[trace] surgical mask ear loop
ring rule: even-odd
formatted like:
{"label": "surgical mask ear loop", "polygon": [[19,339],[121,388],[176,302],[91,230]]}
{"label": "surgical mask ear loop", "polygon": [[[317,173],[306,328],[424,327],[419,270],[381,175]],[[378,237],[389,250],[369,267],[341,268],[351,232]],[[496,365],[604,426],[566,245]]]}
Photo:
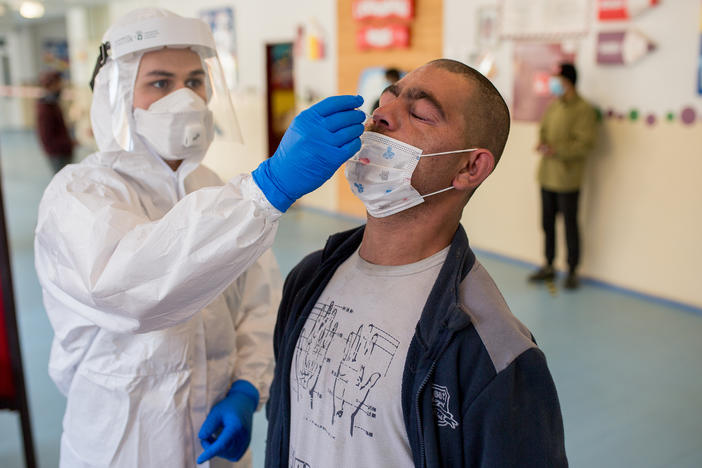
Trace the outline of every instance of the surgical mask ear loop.
{"label": "surgical mask ear loop", "polygon": [[424,154],[420,155],[420,157],[427,157],[443,155],[460,153],[474,151],[478,149],[479,148],[469,148],[471,149],[456,150],[452,151],[440,152],[436,153]]}
{"label": "surgical mask ear loop", "polygon": [[423,198],[428,198],[428,197],[456,188],[452,186],[449,187],[427,194],[423,195],[420,196]]}
{"label": "surgical mask ear loop", "polygon": [[[474,151],[478,148],[472,148],[470,149],[457,150],[444,152],[425,154],[419,156],[421,157],[427,157],[459,153]],[[455,188],[455,187],[451,186],[428,194],[422,195],[420,196],[424,199],[429,197]]]}

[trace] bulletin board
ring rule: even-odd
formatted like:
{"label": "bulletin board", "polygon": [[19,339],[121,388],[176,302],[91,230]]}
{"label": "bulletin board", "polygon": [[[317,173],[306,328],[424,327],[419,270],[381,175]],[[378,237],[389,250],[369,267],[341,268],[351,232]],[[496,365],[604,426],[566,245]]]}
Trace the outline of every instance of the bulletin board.
{"label": "bulletin board", "polygon": [[55,70],[60,72],[65,80],[71,79],[69,75],[70,70],[68,44],[67,40],[63,39],[45,39],[41,45],[41,52],[42,68],[44,69]]}
{"label": "bulletin board", "polygon": [[583,35],[588,32],[591,18],[591,0],[501,0],[500,7],[500,15],[501,35],[506,38],[540,38]]}

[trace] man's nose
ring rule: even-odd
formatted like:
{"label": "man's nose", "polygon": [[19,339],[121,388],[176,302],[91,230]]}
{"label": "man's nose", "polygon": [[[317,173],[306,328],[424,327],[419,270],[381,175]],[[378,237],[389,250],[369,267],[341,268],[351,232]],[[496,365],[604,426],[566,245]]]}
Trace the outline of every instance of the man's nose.
{"label": "man's nose", "polygon": [[398,128],[400,121],[397,111],[391,103],[379,107],[372,113],[372,122],[374,127],[381,129],[390,131],[395,130]]}

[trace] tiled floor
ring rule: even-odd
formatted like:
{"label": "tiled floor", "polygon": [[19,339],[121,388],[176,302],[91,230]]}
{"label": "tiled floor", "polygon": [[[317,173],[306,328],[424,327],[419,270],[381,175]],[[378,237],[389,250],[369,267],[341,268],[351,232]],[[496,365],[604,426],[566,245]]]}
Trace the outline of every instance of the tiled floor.
{"label": "tiled floor", "polygon": [[[572,467],[661,467],[700,468],[702,463],[702,316],[599,287],[586,284],[576,293],[564,293],[557,289],[555,297],[545,288],[525,283],[526,267],[482,254],[480,258],[497,282],[514,312],[531,330],[547,356],[559,392],[565,423],[567,452]],[[48,377],[46,370],[52,332],[42,308],[40,291],[33,267],[32,234],[41,192],[51,176],[48,164],[42,157],[32,134],[24,132],[5,132],[0,134],[5,205],[9,225],[20,332],[35,440],[40,466],[46,468],[57,466],[59,437],[65,401]],[[359,222],[308,211],[293,210],[283,217],[274,249],[283,273],[287,273],[306,253],[321,247],[328,234],[355,226]],[[18,417],[3,411],[0,415],[0,468],[22,467]],[[256,417],[253,446],[256,466],[261,466],[265,434],[265,419],[260,414]]]}

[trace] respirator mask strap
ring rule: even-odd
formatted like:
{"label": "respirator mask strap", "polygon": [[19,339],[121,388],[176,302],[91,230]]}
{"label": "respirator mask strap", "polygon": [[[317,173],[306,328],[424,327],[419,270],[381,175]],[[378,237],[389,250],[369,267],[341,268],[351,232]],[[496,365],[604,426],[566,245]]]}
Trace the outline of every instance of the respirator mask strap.
{"label": "respirator mask strap", "polygon": [[105,64],[108,58],[108,53],[111,47],[109,41],[102,43],[99,47],[99,53],[89,84],[91,91],[94,89],[94,85],[96,77],[100,70]]}

